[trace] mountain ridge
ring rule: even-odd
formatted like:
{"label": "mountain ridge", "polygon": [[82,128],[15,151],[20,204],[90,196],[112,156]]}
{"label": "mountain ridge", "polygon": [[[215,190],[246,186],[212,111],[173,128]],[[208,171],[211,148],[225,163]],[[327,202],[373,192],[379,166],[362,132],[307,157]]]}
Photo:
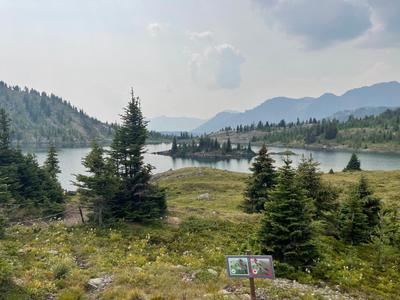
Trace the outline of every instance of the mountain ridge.
{"label": "mountain ridge", "polygon": [[5,109],[11,121],[12,143],[17,145],[31,147],[47,147],[50,143],[60,147],[66,147],[87,146],[92,139],[96,139],[101,143],[110,143],[115,129],[115,125],[101,122],[97,119],[86,114],[83,110],[71,105],[71,103],[53,94],[48,95],[44,92],[40,92],[36,90],[26,88],[22,89],[18,86],[10,86],[0,80],[0,107]]}
{"label": "mountain ridge", "polygon": [[396,81],[390,81],[352,89],[338,96],[332,93],[325,93],[316,98],[311,97],[293,98],[280,96],[265,100],[254,108],[246,110],[243,112],[227,115],[226,112],[222,117],[220,112],[192,132],[199,133],[208,133],[217,131],[225,127],[235,127],[241,124],[248,124],[267,121],[276,123],[283,119],[286,121],[294,121],[298,118],[302,120],[313,118],[321,119],[329,117],[338,112],[348,110],[353,110],[364,107],[395,107],[400,106],[400,83]]}

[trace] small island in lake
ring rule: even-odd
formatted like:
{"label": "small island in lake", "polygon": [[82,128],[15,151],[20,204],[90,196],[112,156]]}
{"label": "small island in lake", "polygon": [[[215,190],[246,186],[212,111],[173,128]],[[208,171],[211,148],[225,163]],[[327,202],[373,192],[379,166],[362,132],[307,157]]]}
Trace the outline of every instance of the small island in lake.
{"label": "small island in lake", "polygon": [[197,143],[193,138],[190,143],[185,142],[177,144],[177,140],[174,136],[171,149],[169,150],[157,152],[155,154],[170,156],[178,158],[208,159],[226,160],[227,159],[240,159],[245,158],[250,159],[256,155],[256,154],[251,148],[250,142],[246,147],[239,144],[234,148],[231,143],[230,139],[223,143],[219,143],[217,139],[213,139],[209,137],[201,136]]}
{"label": "small island in lake", "polygon": [[271,152],[268,154],[273,155],[289,156],[291,156],[297,155],[296,153],[290,150],[284,150],[286,151],[275,152]]}

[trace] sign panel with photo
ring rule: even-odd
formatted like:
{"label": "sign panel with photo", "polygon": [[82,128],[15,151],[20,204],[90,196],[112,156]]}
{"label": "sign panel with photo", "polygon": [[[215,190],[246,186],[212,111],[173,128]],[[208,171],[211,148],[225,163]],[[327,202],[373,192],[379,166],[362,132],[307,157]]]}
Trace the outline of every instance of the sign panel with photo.
{"label": "sign panel with photo", "polygon": [[269,278],[273,279],[275,277],[274,274],[274,270],[271,256],[250,256],[250,264],[251,276],[255,278]]}
{"label": "sign panel with photo", "polygon": [[265,278],[274,279],[275,277],[272,256],[262,256],[244,255],[242,256],[227,256],[227,269],[229,277],[236,277],[259,278]]}
{"label": "sign panel with photo", "polygon": [[249,265],[249,261],[247,256],[228,256],[227,259],[227,263],[228,275],[232,277],[248,277],[250,276]]}

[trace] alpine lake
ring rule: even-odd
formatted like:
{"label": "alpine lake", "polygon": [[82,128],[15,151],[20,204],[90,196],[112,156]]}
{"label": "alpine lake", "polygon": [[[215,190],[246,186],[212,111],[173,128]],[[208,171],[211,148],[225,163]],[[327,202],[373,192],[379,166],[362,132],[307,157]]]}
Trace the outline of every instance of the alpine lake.
{"label": "alpine lake", "polygon": [[[171,144],[165,143],[159,144],[149,144],[145,146],[147,151],[144,155],[145,163],[151,164],[154,168],[153,173],[155,174],[171,170],[189,167],[206,167],[220,169],[229,171],[246,173],[250,172],[249,168],[253,160],[243,159],[215,160],[198,160],[186,158],[173,158],[168,156],[153,154],[156,152],[167,150],[171,148]],[[289,156],[296,167],[303,155],[307,157],[311,154],[315,160],[320,163],[320,171],[327,172],[331,169],[334,171],[341,171],[347,164],[351,156],[351,152],[334,150],[310,150],[295,148],[289,148],[268,147],[269,151],[273,153],[278,153],[289,149],[296,154]],[[85,173],[85,169],[82,165],[82,160],[89,152],[91,148],[60,148],[58,154],[61,171],[59,175],[59,179],[64,189],[69,190],[76,190],[72,182],[75,178],[74,174]],[[361,166],[363,170],[393,170],[400,169],[400,153],[359,152],[358,156],[361,162]],[[35,154],[38,160],[39,164],[43,164],[47,154],[46,150],[37,150],[29,151],[27,150],[23,152],[30,152]],[[276,154],[271,156],[274,158],[276,167],[282,166],[284,156]],[[253,151],[257,152],[260,147],[252,146]]]}

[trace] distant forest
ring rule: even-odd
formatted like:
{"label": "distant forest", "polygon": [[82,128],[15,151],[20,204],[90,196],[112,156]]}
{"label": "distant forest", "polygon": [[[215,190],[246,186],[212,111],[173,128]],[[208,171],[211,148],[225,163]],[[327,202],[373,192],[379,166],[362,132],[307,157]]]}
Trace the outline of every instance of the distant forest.
{"label": "distant forest", "polygon": [[23,88],[16,86],[9,86],[0,80],[0,108],[4,108],[9,115],[12,121],[11,125],[12,143],[16,145],[40,147],[45,147],[50,144],[63,147],[68,146],[79,146],[88,145],[94,137],[101,143],[108,143],[111,141],[116,125],[105,123],[87,115],[84,111],[74,106],[69,102],[52,94],[49,95],[44,92],[39,92],[33,89]]}
{"label": "distant forest", "polygon": [[305,121],[289,122],[288,123],[283,120],[278,123],[260,122],[258,124],[246,125],[240,125],[235,128],[227,127],[223,129],[218,133],[213,135],[226,134],[231,137],[235,135],[238,137],[245,135],[253,142],[279,143],[287,145],[311,145],[315,144],[326,145],[345,145],[354,148],[369,148],[375,145],[400,146],[400,109],[388,110],[377,116],[367,116],[362,118],[358,118],[351,116],[344,122],[340,122],[335,119],[326,119],[318,120],[314,118]]}

